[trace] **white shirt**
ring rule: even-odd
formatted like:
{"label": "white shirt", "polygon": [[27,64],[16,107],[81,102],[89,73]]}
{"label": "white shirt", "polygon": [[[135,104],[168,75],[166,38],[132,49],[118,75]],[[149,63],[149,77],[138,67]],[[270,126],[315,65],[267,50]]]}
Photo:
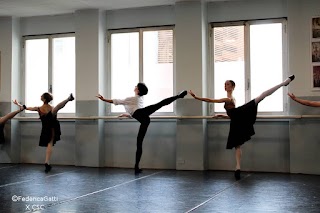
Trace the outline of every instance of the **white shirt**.
{"label": "white shirt", "polygon": [[113,99],[113,104],[118,105],[124,105],[124,107],[127,113],[128,113],[132,116],[135,111],[140,108],[143,108],[143,97],[138,95],[137,95],[133,97],[128,97],[124,99]]}

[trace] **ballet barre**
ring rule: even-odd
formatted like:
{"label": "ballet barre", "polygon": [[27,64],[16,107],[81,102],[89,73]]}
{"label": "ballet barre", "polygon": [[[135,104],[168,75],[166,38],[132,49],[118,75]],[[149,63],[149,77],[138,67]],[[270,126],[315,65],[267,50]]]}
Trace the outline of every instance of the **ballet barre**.
{"label": "ballet barre", "polygon": [[[136,120],[132,118],[113,116],[97,116],[77,117],[73,116],[67,117],[69,116],[65,116],[61,117],[58,117],[59,120]],[[210,116],[173,116],[167,115],[169,116],[150,116],[151,119],[174,119],[178,120],[191,119],[189,120],[195,119],[199,119],[220,120],[230,120],[229,118]],[[258,114],[257,119],[265,119],[269,120],[278,119],[301,119],[320,118],[320,115],[259,115]],[[25,121],[40,121],[39,117],[15,117],[14,120]]]}

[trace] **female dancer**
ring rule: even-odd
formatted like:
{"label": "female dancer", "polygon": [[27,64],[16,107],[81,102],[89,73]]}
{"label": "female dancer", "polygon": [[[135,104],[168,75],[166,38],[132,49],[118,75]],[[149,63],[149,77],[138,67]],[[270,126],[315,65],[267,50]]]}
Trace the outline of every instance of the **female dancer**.
{"label": "female dancer", "polygon": [[148,89],[144,83],[138,83],[134,90],[135,96],[126,98],[122,100],[116,99],[105,99],[102,95],[98,94],[96,97],[103,101],[117,105],[124,105],[125,109],[128,114],[123,114],[119,117],[127,117],[131,118],[132,117],[136,119],[136,120],[140,122],[140,126],[137,138],[137,145],[135,165],[134,170],[135,168],[135,175],[140,173],[143,171],[139,167],[140,160],[142,155],[142,144],[150,122],[150,115],[162,107],[171,103],[179,98],[184,98],[185,95],[187,95],[187,91],[183,91],[178,95],[167,98],[163,100],[156,104],[148,106],[143,108],[143,98],[142,96],[148,94]]}
{"label": "female dancer", "polygon": [[46,149],[45,168],[45,172],[48,173],[51,169],[52,167],[49,162],[51,157],[52,152],[52,148],[55,144],[57,140],[59,142],[61,133],[59,121],[57,119],[57,115],[58,111],[64,107],[69,101],[73,101],[74,99],[73,95],[71,93],[67,99],[61,102],[56,106],[54,107],[49,104],[49,102],[53,100],[53,96],[49,93],[45,92],[47,93],[43,93],[41,97],[41,101],[43,101],[43,105],[40,107],[28,107],[25,109],[32,111],[37,111],[39,114],[42,124],[42,128],[40,137],[39,146],[43,147],[47,147]]}
{"label": "female dancer", "polygon": [[207,102],[220,103],[224,103],[224,107],[226,110],[228,116],[231,120],[229,134],[226,148],[229,149],[235,148],[236,167],[235,172],[235,176],[236,180],[240,180],[240,165],[242,152],[240,146],[250,139],[255,134],[253,126],[256,120],[258,103],[266,97],[270,95],[283,86],[286,86],[296,77],[293,75],[280,84],[275,86],[264,92],[259,96],[247,103],[239,107],[235,107],[235,100],[232,94],[235,87],[235,82],[231,80],[227,80],[225,83],[225,90],[227,93],[227,98],[217,99],[213,99],[197,97],[191,90],[189,92],[194,98],[203,101]]}
{"label": "female dancer", "polygon": [[314,101],[306,100],[298,98],[292,93],[288,93],[288,97],[289,95],[291,99],[303,105],[309,106],[312,107],[320,107],[320,101]]}
{"label": "female dancer", "polygon": [[4,133],[4,127],[7,121],[11,119],[19,113],[23,111],[23,110],[27,108],[26,107],[25,105],[22,105],[15,100],[14,99],[13,103],[18,106],[20,107],[20,109],[9,113],[6,115],[0,118],[0,144],[4,144],[5,140]]}

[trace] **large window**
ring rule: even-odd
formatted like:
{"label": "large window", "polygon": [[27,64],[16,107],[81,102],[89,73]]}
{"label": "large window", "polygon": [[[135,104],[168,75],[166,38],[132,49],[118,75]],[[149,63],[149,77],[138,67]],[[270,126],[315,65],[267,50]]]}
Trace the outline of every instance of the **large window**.
{"label": "large window", "polygon": [[[282,82],[287,76],[284,64],[286,44],[285,25],[285,20],[271,20],[269,21],[256,21],[237,23],[213,24],[212,32],[214,77],[214,98],[221,98],[226,97],[226,93],[224,90],[224,84],[226,80],[231,80],[235,81],[236,85],[233,95],[236,100],[237,107],[254,98],[267,89]],[[281,113],[285,111],[285,103],[284,105],[285,96],[282,88],[273,94],[265,99],[259,105],[258,112]],[[214,107],[215,112],[220,112],[225,111],[222,104],[215,104]]]}
{"label": "large window", "polygon": [[[144,82],[147,86],[149,90],[148,94],[144,98],[144,104],[145,106],[156,103],[165,98],[173,95],[173,28],[153,28],[151,29],[138,29],[131,31],[112,31],[110,35],[111,59],[111,91],[110,98],[115,98],[119,99],[134,96],[134,88],[138,82]],[[173,105],[171,104],[158,110],[158,112],[173,112]],[[116,106],[112,105],[111,112],[123,112],[124,110],[123,106]]]}
{"label": "large window", "polygon": [[[75,37],[70,35],[60,36],[25,37],[25,51],[25,102],[27,106],[40,106],[43,104],[39,97],[45,92],[51,92],[54,98],[51,104],[54,105],[66,99],[70,93],[75,94]],[[75,113],[75,102],[71,102],[58,112],[67,113]]]}

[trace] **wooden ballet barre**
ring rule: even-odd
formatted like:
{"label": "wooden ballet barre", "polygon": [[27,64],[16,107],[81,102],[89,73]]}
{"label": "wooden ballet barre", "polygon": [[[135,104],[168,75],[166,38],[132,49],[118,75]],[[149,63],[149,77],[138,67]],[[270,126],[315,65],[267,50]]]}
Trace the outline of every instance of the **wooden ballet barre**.
{"label": "wooden ballet barre", "polygon": [[261,115],[257,116],[257,119],[300,119],[301,117],[301,115]]}
{"label": "wooden ballet barre", "polygon": [[[93,116],[81,117],[77,117],[71,116],[73,117],[58,117],[59,120],[97,120],[101,119],[106,120],[131,120],[132,118],[113,116]],[[320,115],[260,115],[256,117],[258,118],[256,119],[292,119],[311,118],[320,118]],[[229,118],[218,117],[210,116],[150,116],[151,119],[203,119],[224,120],[229,120]],[[35,121],[39,120],[40,121],[39,117],[16,117],[13,119],[23,121]]]}
{"label": "wooden ballet barre", "polygon": [[320,115],[301,115],[302,118],[320,118]]}
{"label": "wooden ballet barre", "polygon": [[[151,119],[230,119],[228,118],[219,117],[209,116],[150,116]],[[260,115],[262,116],[257,116],[257,119],[297,119],[301,118],[301,115]],[[99,119],[111,120],[115,119],[118,120],[127,119],[131,119],[126,117],[111,116],[93,116],[90,118]]]}

